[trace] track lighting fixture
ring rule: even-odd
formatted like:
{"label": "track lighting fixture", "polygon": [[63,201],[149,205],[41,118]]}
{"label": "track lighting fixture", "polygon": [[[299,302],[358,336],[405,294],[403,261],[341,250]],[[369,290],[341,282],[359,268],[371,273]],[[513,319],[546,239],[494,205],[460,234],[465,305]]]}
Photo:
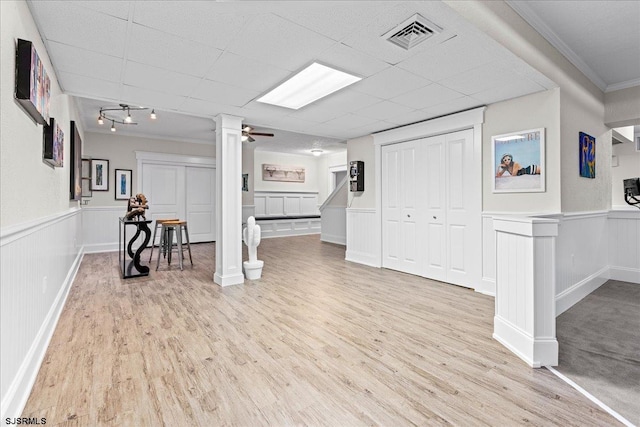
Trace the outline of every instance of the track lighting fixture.
{"label": "track lighting fixture", "polygon": [[[99,110],[98,123],[99,125],[103,125],[105,120],[111,121],[112,125],[110,131],[115,132],[116,130],[115,123],[126,125],[137,125],[138,123],[134,121],[130,111],[139,111],[148,110],[149,108],[145,107],[141,107],[130,106],[126,104],[119,104],[119,107],[103,107]],[[153,108],[149,117],[152,120],[156,120],[157,116]],[[126,113],[126,116],[121,115]]]}

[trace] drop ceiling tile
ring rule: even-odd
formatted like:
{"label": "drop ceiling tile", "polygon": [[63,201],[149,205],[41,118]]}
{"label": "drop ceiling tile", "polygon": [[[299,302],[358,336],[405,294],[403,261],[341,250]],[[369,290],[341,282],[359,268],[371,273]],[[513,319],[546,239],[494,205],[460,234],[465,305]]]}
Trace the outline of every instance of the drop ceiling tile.
{"label": "drop ceiling tile", "polygon": [[[365,93],[359,92],[354,89],[355,85],[334,93],[311,104],[299,110],[301,112],[313,106],[317,106],[327,110],[331,110],[336,112],[336,115],[347,113],[370,106],[381,101],[381,97],[369,95]],[[356,85],[360,83],[359,81]]]}
{"label": "drop ceiling tile", "polygon": [[178,111],[181,105],[186,101],[186,97],[143,88],[124,85],[122,89],[122,95],[121,100],[126,103],[131,104],[147,106],[153,108],[158,108],[170,111]]}
{"label": "drop ceiling tile", "polygon": [[406,114],[414,111],[416,109],[388,101],[383,101],[368,107],[355,111],[358,115],[372,118],[380,120],[385,120],[391,117],[395,117],[399,115]]}
{"label": "drop ceiling tile", "polygon": [[482,44],[477,38],[473,39],[465,36],[457,36],[422,52],[421,52],[397,64],[398,67],[435,82],[454,76],[492,61],[492,56],[483,48]]}
{"label": "drop ceiling tile", "polygon": [[98,79],[120,83],[123,59],[59,43],[51,41],[48,46],[48,51],[51,58],[55,58],[56,70],[63,71]]}
{"label": "drop ceiling tile", "polygon": [[393,102],[414,108],[415,109],[424,109],[429,107],[435,105],[450,101],[454,99],[463,97],[465,95],[445,87],[436,83],[434,83],[429,85],[406,93],[392,99]]}
{"label": "drop ceiling tile", "polygon": [[332,119],[342,114],[332,109],[317,105],[309,105],[288,115],[291,119],[301,119],[316,123],[322,123]]}
{"label": "drop ceiling tile", "polygon": [[61,2],[38,2],[37,7],[31,7],[39,27],[40,32],[44,39],[82,48],[86,50],[94,51],[113,56],[120,57],[124,56],[127,21],[85,8],[74,7],[72,3]]}
{"label": "drop ceiling tile", "polygon": [[121,84],[107,81],[65,72],[58,72],[58,81],[63,91],[71,95],[95,98],[109,99],[118,100],[121,92]]}
{"label": "drop ceiling tile", "polygon": [[242,111],[240,108],[210,101],[192,98],[187,98],[182,105],[181,103],[180,110],[182,111],[200,116],[213,118],[217,115],[223,113],[242,117]]}
{"label": "drop ceiling tile", "polygon": [[328,121],[324,125],[331,127],[340,127],[344,129],[351,129],[368,125],[378,122],[379,120],[368,117],[361,116],[354,114],[349,113]]}
{"label": "drop ceiling tile", "polygon": [[[252,15],[240,13],[230,13],[229,7],[241,8],[241,4],[235,3],[226,5],[219,2],[199,1],[168,1],[164,2],[144,1],[135,1],[134,5],[135,9],[133,21],[136,23],[221,49],[225,49],[231,41],[235,40],[244,30],[248,21]],[[159,3],[163,7],[158,7]]]}
{"label": "drop ceiling tile", "polygon": [[109,0],[110,1],[98,0],[94,0],[90,1],[71,1],[69,2],[92,10],[101,13],[122,19],[127,20],[129,15],[131,1]]}
{"label": "drop ceiling tile", "polygon": [[162,68],[180,73],[202,78],[220,55],[222,51],[203,44],[182,38],[160,31],[139,25],[133,24],[130,29],[130,34],[128,38],[127,59],[136,62]]}
{"label": "drop ceiling tile", "polygon": [[324,64],[361,77],[368,77],[385,69],[391,66],[385,62],[340,43],[338,43],[321,53],[317,58],[318,61]]}
{"label": "drop ceiling tile", "polygon": [[470,95],[516,82],[520,77],[518,73],[513,71],[513,64],[508,61],[486,64],[463,73],[454,77],[441,80],[439,84],[466,95]]}
{"label": "drop ceiling tile", "polygon": [[265,92],[280,83],[291,75],[290,71],[261,62],[253,58],[239,55],[229,52],[225,52],[215,63],[206,75],[207,79],[229,84],[239,87],[243,87],[261,92]]}
{"label": "drop ceiling tile", "polygon": [[385,121],[390,123],[394,125],[394,126],[411,124],[429,119],[433,117],[432,114],[422,110],[414,110],[414,111],[385,119]]}
{"label": "drop ceiling tile", "polygon": [[160,92],[169,93],[176,95],[187,96],[197,87],[201,80],[195,77],[170,71],[131,61],[126,61],[125,70],[124,84],[131,86],[135,86]]}
{"label": "drop ceiling tile", "polygon": [[259,95],[259,92],[229,85],[209,80],[202,80],[191,93],[191,97],[230,106],[241,107]]}
{"label": "drop ceiling tile", "polygon": [[456,99],[451,101],[440,104],[423,110],[425,112],[432,118],[438,117],[444,115],[450,114],[485,105],[482,101],[480,101],[468,96],[464,96],[466,97]]}
{"label": "drop ceiling tile", "polygon": [[473,98],[481,101],[486,104],[489,104],[526,95],[538,92],[545,90],[546,89],[536,83],[521,77],[518,81],[512,83],[499,86],[480,92],[474,94]]}
{"label": "drop ceiling tile", "polygon": [[318,2],[285,2],[286,7],[275,9],[274,13],[283,18],[337,41],[341,40],[361,27],[367,25],[372,19],[388,10],[390,6],[388,2],[376,1],[342,2]]}
{"label": "drop ceiling tile", "polygon": [[229,45],[228,50],[236,54],[256,59],[274,66],[294,71],[300,70],[310,63],[320,53],[336,42],[332,40],[274,15],[267,14],[256,17],[245,27],[240,35]]}
{"label": "drop ceiling tile", "polygon": [[431,81],[418,76],[396,67],[390,67],[382,71],[361,81],[356,83],[352,86],[353,90],[375,96],[384,99],[390,99],[410,91],[429,85]]}

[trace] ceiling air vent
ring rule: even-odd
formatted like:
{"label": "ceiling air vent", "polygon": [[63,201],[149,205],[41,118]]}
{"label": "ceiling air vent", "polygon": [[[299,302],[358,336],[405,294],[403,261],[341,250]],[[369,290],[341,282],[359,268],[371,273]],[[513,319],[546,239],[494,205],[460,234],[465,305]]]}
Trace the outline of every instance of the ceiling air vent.
{"label": "ceiling air vent", "polygon": [[402,48],[408,50],[412,48],[436,34],[441,32],[442,29],[419,14],[414,14],[414,15],[383,35],[382,37]]}

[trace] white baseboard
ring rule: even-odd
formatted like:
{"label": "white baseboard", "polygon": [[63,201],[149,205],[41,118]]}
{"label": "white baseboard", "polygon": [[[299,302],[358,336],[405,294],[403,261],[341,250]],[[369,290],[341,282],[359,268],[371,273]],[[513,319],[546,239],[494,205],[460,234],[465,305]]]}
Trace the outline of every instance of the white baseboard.
{"label": "white baseboard", "polygon": [[345,260],[373,267],[380,268],[381,266],[377,257],[371,254],[347,250],[345,256]]}
{"label": "white baseboard", "polygon": [[533,368],[539,368],[543,366],[557,366],[558,362],[558,341],[554,338],[535,338],[529,335],[514,325],[499,316],[494,316],[494,329],[493,338],[495,339],[507,348]]}
{"label": "white baseboard", "polygon": [[76,275],[85,253],[81,247],[74,261],[57,296],[21,365],[6,393],[2,398],[1,409],[1,419],[19,417],[24,409],[55,329]]}
{"label": "white baseboard", "polygon": [[636,269],[623,267],[618,267],[610,266],[610,279],[623,281],[633,283],[640,284],[640,269]]}
{"label": "white baseboard", "polygon": [[482,294],[493,297],[495,297],[496,291],[495,292],[496,287],[495,280],[484,277],[483,277],[479,286],[475,288],[475,291]]}
{"label": "white baseboard", "polygon": [[117,242],[111,243],[89,244],[85,245],[85,253],[88,254],[96,253],[113,252],[117,252],[119,246]]}
{"label": "white baseboard", "polygon": [[332,235],[324,233],[321,233],[321,241],[331,243],[337,244],[341,245],[346,246],[346,236]]}
{"label": "white baseboard", "polygon": [[610,277],[610,268],[607,266],[597,272],[582,280],[556,296],[556,317],[563,313],[605,283]]}

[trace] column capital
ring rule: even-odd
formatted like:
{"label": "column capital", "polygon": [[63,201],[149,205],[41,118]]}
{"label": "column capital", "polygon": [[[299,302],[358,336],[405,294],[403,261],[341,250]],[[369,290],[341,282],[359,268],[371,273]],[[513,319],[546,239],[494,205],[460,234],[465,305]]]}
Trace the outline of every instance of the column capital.
{"label": "column capital", "polygon": [[216,124],[216,127],[237,129],[240,132],[242,128],[242,122],[245,118],[237,116],[221,113],[213,117]]}

